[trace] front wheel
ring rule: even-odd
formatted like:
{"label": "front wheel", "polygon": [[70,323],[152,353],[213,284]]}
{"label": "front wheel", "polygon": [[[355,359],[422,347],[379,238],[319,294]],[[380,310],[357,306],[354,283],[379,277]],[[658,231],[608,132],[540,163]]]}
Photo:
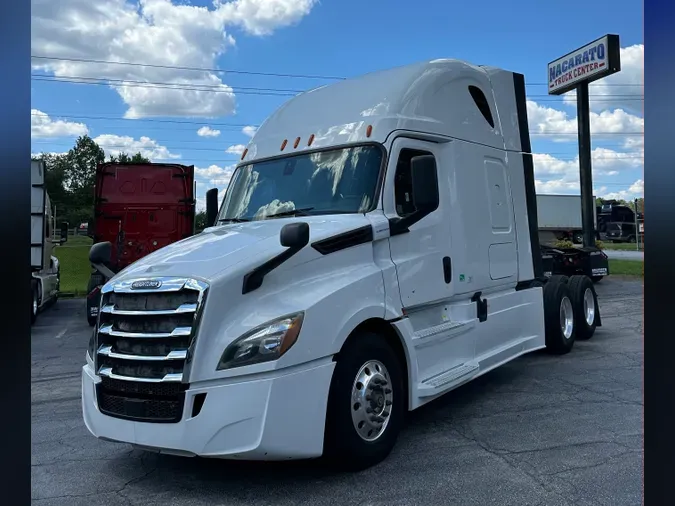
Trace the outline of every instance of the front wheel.
{"label": "front wheel", "polygon": [[379,335],[367,332],[355,336],[339,354],[330,390],[324,439],[324,455],[331,464],[347,471],[358,471],[372,466],[384,460],[394,447],[402,426],[405,411],[406,399],[401,366],[394,352]]}

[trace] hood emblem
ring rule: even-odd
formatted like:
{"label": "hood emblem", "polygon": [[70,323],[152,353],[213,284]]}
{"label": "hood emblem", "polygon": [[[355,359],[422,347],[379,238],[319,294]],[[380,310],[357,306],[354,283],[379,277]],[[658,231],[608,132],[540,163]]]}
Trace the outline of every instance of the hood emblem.
{"label": "hood emblem", "polygon": [[148,290],[157,289],[161,287],[162,283],[160,280],[140,280],[132,282],[131,289],[137,290]]}

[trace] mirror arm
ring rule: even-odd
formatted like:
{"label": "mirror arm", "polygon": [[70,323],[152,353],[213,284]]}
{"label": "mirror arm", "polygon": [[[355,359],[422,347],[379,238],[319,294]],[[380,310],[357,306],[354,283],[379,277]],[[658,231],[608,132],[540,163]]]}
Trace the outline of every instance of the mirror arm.
{"label": "mirror arm", "polygon": [[115,273],[106,266],[102,264],[94,263],[92,263],[92,265],[96,270],[102,274],[108,279],[110,279],[115,276]]}

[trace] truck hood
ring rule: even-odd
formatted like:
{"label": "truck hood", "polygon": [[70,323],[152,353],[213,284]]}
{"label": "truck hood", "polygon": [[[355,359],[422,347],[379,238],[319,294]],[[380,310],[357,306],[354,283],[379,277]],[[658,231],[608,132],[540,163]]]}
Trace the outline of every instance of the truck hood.
{"label": "truck hood", "polygon": [[[310,243],[321,240],[371,223],[363,214],[298,217],[279,219],[272,219],[212,227],[195,236],[179,241],[150,254],[126,268],[110,281],[115,281],[154,276],[175,276],[194,277],[212,281],[229,272],[237,265],[238,269],[247,270],[282,252],[285,248],[280,245],[279,232],[284,225],[294,222],[307,222],[310,228]],[[309,261],[322,255],[310,248],[306,249],[287,263],[296,265]]]}

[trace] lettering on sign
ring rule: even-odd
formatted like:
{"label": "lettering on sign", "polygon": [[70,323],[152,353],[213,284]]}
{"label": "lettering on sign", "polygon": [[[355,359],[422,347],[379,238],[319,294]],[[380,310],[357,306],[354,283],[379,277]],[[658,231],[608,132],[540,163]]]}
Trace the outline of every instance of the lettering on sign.
{"label": "lettering on sign", "polygon": [[616,72],[620,71],[619,38],[615,35],[605,35],[605,36],[553,61],[548,64],[548,94],[557,95],[570,91],[583,82],[591,82]]}

